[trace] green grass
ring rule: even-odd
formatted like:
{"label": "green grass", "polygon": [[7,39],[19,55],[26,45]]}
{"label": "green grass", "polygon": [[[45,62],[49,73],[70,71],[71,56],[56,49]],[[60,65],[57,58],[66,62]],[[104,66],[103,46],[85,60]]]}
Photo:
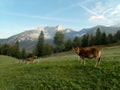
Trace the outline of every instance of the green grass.
{"label": "green grass", "polygon": [[102,60],[100,66],[96,68],[94,67],[95,61],[94,59],[88,60],[87,58],[86,62],[86,66],[84,66],[80,65],[80,60],[79,62],[77,56],[73,51],[69,52],[57,54],[50,57],[42,58],[33,63],[18,65],[20,64],[16,63],[16,59],[9,57],[4,56],[0,56],[0,90],[119,90],[120,86],[120,46],[114,46],[110,47],[105,47],[103,51],[102,58]]}

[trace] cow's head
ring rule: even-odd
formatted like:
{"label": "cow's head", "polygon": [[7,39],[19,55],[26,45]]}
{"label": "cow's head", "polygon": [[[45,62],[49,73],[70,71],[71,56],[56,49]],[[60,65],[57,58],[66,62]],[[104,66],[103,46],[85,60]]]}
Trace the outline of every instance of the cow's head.
{"label": "cow's head", "polygon": [[72,49],[74,50],[76,54],[79,54],[80,50],[80,48],[78,47]]}
{"label": "cow's head", "polygon": [[37,59],[37,56],[33,55],[32,57],[35,59]]}

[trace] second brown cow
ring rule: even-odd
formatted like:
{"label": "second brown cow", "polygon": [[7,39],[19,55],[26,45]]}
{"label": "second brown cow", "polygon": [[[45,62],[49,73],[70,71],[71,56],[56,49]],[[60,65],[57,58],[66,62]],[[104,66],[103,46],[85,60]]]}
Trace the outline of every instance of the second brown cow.
{"label": "second brown cow", "polygon": [[29,62],[33,62],[36,58],[37,60],[37,56],[33,56],[31,57],[30,57],[26,59],[26,63]]}
{"label": "second brown cow", "polygon": [[96,45],[98,46],[94,46],[81,48],[77,47],[72,49],[76,52],[76,54],[80,56],[81,60],[81,65],[83,63],[85,66],[85,60],[83,59],[87,58],[92,59],[90,58],[95,58],[96,59],[95,68],[99,63],[100,65],[101,56],[103,47],[102,49],[102,46]]}

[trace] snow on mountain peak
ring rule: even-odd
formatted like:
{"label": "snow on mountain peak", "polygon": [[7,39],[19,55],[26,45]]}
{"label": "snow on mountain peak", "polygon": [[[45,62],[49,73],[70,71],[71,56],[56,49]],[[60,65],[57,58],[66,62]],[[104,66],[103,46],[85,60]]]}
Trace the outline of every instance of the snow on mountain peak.
{"label": "snow on mountain peak", "polygon": [[13,41],[11,42],[13,42],[17,40],[21,42],[22,41],[28,41],[26,40],[30,41],[28,40],[32,41],[36,40],[39,36],[40,32],[43,31],[44,33],[45,40],[46,39],[52,39],[53,41],[54,36],[57,31],[62,31],[64,33],[70,33],[71,30],[70,29],[66,29],[64,26],[60,25],[56,26],[50,26],[38,27],[35,29],[28,30],[19,34],[13,36],[9,38],[8,39],[9,42]]}
{"label": "snow on mountain peak", "polygon": [[65,29],[65,27],[61,25],[58,25],[57,27],[57,31],[60,31]]}

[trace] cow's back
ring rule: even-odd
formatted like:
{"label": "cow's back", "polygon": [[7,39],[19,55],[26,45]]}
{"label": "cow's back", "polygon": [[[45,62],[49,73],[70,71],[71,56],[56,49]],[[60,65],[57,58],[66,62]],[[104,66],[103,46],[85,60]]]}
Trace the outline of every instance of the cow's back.
{"label": "cow's back", "polygon": [[33,61],[35,59],[32,57],[28,58],[27,57],[27,61]]}
{"label": "cow's back", "polygon": [[98,45],[100,46],[94,46],[93,45],[92,50],[96,57],[97,56],[99,55],[97,54],[101,54],[99,56],[101,55],[102,50],[102,46]]}
{"label": "cow's back", "polygon": [[82,48],[80,49],[79,56],[83,57],[84,59],[85,57],[88,58],[96,57],[102,50],[102,46],[91,46],[93,47],[88,47]]}

